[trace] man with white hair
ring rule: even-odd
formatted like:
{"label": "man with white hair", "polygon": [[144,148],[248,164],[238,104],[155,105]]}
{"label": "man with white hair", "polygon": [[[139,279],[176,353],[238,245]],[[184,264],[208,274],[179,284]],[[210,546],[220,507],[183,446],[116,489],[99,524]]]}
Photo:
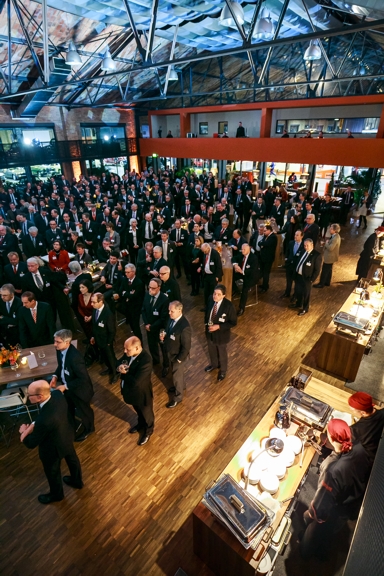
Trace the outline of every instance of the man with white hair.
{"label": "man with white hair", "polygon": [[28,230],[28,234],[22,236],[22,250],[24,254],[27,258],[34,257],[40,257],[47,254],[46,244],[43,236],[38,232],[38,228],[35,226],[31,226]]}
{"label": "man with white hair", "polygon": [[307,238],[304,242],[304,248],[305,250],[296,267],[295,276],[295,290],[294,295],[296,299],[296,303],[290,306],[290,308],[301,308],[298,313],[299,316],[303,316],[309,312],[309,308],[312,284],[316,280],[320,273],[322,261],[321,254],[314,249],[314,244],[311,238]]}

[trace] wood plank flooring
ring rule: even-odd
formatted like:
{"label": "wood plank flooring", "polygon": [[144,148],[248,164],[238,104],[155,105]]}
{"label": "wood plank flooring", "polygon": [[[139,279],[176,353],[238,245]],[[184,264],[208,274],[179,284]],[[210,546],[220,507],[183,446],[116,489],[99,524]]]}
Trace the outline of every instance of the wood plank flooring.
{"label": "wood plank flooring", "polygon": [[[135,414],[121,399],[118,384],[108,385],[107,378],[98,376],[99,365],[92,367],[91,372],[95,387],[94,405],[97,432],[77,447],[86,486],[80,491],[65,487],[65,501],[44,507],[37,500],[37,494],[47,492],[47,484],[36,450],[30,451],[19,444],[17,432],[9,448],[0,445],[1,472],[0,529],[1,554],[0,569],[3,576],[61,575],[108,576],[174,575],[179,566],[190,576],[207,576],[212,573],[193,555],[191,512],[202,496],[206,485],[222,471],[312,347],[354,285],[356,261],[366,238],[382,220],[372,215],[367,232],[358,231],[349,225],[342,229],[341,261],[335,266],[334,283],[329,289],[313,290],[310,314],[300,319],[279,297],[285,286],[284,272],[280,269],[272,273],[270,291],[261,297],[258,305],[248,309],[233,331],[228,377],[218,385],[215,374],[206,374],[202,368],[208,363],[203,331],[202,297],[192,298],[183,278],[181,284],[186,314],[193,327],[193,346],[187,374],[187,394],[182,404],[173,410],[166,409],[167,395],[158,370],[153,376],[156,415],[155,432],[148,444],[141,448],[136,445],[137,436],[127,435],[129,426],[135,424]],[[122,350],[122,344],[128,333],[124,324],[118,331],[117,356]],[[328,377],[330,383],[342,387],[344,383]]]}

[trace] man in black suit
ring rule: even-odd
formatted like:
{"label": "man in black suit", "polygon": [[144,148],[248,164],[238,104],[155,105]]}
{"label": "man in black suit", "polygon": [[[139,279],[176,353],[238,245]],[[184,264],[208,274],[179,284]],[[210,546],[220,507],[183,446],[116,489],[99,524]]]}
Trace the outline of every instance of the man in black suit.
{"label": "man in black suit", "polygon": [[188,264],[186,258],[186,254],[188,238],[188,232],[181,227],[181,220],[177,219],[175,222],[175,227],[171,230],[170,235],[170,239],[175,245],[175,263],[177,274],[177,278],[181,278],[181,263],[183,266],[186,277],[188,276]]}
{"label": "man in black suit", "polygon": [[1,339],[3,344],[7,344],[14,347],[20,341],[18,325],[18,312],[22,305],[20,298],[15,296],[15,290],[13,284],[4,284],[1,288],[0,313],[0,319]]}
{"label": "man in black suit", "polygon": [[101,292],[97,292],[91,295],[91,304],[93,308],[92,321],[92,325],[93,335],[90,341],[91,345],[95,345],[100,355],[102,362],[108,367],[101,371],[99,375],[105,375],[109,374],[109,384],[115,383],[118,379],[116,372],[116,359],[114,349],[114,343],[116,332],[116,315],[110,311],[109,307],[105,303],[104,296]]}
{"label": "man in black suit", "polygon": [[277,237],[270,225],[266,225],[264,228],[264,235],[262,239],[258,244],[260,248],[260,253],[259,258],[262,277],[263,281],[260,291],[262,293],[266,292],[269,288],[269,278],[272,266],[275,259],[276,250],[277,244]]}
{"label": "man in black suit", "polygon": [[225,298],[226,290],[225,285],[219,284],[215,287],[213,294],[209,299],[205,315],[206,334],[210,364],[205,367],[205,372],[210,372],[218,368],[219,370],[217,381],[223,381],[226,375],[228,364],[227,345],[230,340],[230,331],[237,323],[236,311],[231,301]]}
{"label": "man in black suit", "polygon": [[60,224],[60,228],[62,232],[65,245],[67,246],[68,243],[71,239],[71,233],[75,231],[76,231],[76,224],[70,220],[70,216],[66,211],[63,215],[63,220]]}
{"label": "man in black suit", "polygon": [[274,204],[271,211],[270,217],[275,219],[277,225],[280,229],[282,228],[284,224],[284,220],[285,210],[281,203],[281,198],[277,198],[274,200]]}
{"label": "man in black suit", "polygon": [[34,225],[27,218],[25,214],[19,213],[16,217],[16,219],[18,223],[18,227],[21,231],[21,238],[27,235],[30,227]]}
{"label": "man in black suit", "polygon": [[49,484],[50,493],[38,495],[39,503],[46,504],[63,500],[64,496],[60,467],[62,458],[66,460],[71,476],[64,476],[63,481],[69,486],[80,489],[83,487],[81,467],[73,444],[74,436],[74,431],[69,420],[67,403],[62,393],[57,390],[51,390],[47,381],[37,380],[28,386],[28,395],[31,402],[40,404],[40,412],[32,424],[22,424],[19,429],[21,442],[28,448],[32,449],[38,446],[40,458]]}
{"label": "man in black suit", "polygon": [[22,249],[23,253],[27,258],[36,257],[40,257],[47,254],[46,244],[44,238],[38,231],[37,227],[33,226],[29,228],[27,235],[23,235],[22,240]]}
{"label": "man in black suit", "polygon": [[183,304],[176,300],[169,303],[169,318],[165,327],[165,333],[160,334],[160,340],[163,347],[163,367],[162,376],[166,378],[170,366],[172,371],[172,386],[168,388],[169,401],[166,405],[167,408],[175,408],[177,404],[182,402],[185,387],[184,378],[185,364],[189,356],[191,347],[191,327],[187,319],[183,314]]}
{"label": "man in black suit", "polygon": [[[161,292],[161,280],[157,278],[151,278],[148,288],[149,292],[145,294],[142,311],[142,316],[146,331],[149,349],[153,360],[154,365],[159,364],[160,360],[159,351],[159,335],[160,329],[164,328],[166,324],[168,316],[168,309],[169,301],[166,295]],[[161,348],[164,361],[164,351],[162,347]]]}
{"label": "man in black suit", "polygon": [[182,206],[181,211],[181,217],[186,219],[187,220],[193,217],[195,213],[195,209],[191,204],[191,200],[188,198],[185,199],[185,204]]}
{"label": "man in black suit", "polygon": [[[79,442],[85,440],[89,435],[95,431],[94,422],[94,413],[91,407],[90,403],[94,393],[92,382],[85,365],[84,356],[71,344],[72,336],[72,331],[63,329],[58,331],[54,335],[54,344],[56,351],[58,366],[53,375],[50,386],[61,391],[67,401],[69,413],[73,421],[74,427],[76,428],[75,420],[76,414],[81,419],[83,426],[83,431],[75,440]],[[61,384],[57,385],[60,380]]]}
{"label": "man in black suit", "polygon": [[63,246],[65,244],[62,231],[58,226],[57,222],[55,220],[51,219],[49,225],[49,230],[48,228],[45,234],[45,238],[48,249],[51,250],[55,241],[59,239]]}
{"label": "man in black suit", "polygon": [[245,310],[248,294],[251,288],[258,283],[260,273],[257,256],[251,250],[249,244],[244,243],[241,248],[241,254],[235,255],[233,259],[234,263],[234,277],[235,283],[242,280],[241,294],[238,313],[236,314],[239,316],[243,315]]}
{"label": "man in black suit", "polygon": [[209,297],[211,296],[217,283],[221,281],[223,274],[222,264],[220,254],[206,243],[201,245],[200,266],[197,271],[199,273],[203,273],[204,279],[204,297],[205,309],[206,309]]}
{"label": "man in black suit", "polygon": [[144,243],[150,242],[154,242],[157,229],[157,223],[152,222],[152,216],[149,212],[145,214],[144,220],[140,224],[139,230]]}
{"label": "man in black suit", "polygon": [[40,234],[44,236],[46,231],[49,229],[49,219],[47,215],[48,213],[46,209],[42,207],[40,214],[36,214],[34,217],[35,225],[38,229],[39,233]]}
{"label": "man in black suit", "polygon": [[[56,300],[63,292],[65,289],[65,285],[63,282],[63,275],[53,272],[48,267],[39,267],[39,261],[35,258],[29,258],[27,261],[28,272],[24,274],[21,280],[22,288],[23,291],[29,291],[34,293],[38,301],[46,302],[50,304],[55,316],[58,302]],[[65,308],[61,308],[61,313],[69,311]],[[60,315],[60,319],[62,319],[62,315]]]}
{"label": "man in black suit", "polygon": [[233,236],[233,230],[229,228],[229,220],[226,218],[224,218],[221,223],[221,225],[217,226],[214,233],[214,238],[216,241],[220,241],[226,244],[228,244],[232,238]]}
{"label": "man in black suit", "polygon": [[161,292],[167,295],[169,302],[176,300],[181,301],[181,294],[179,285],[176,279],[171,276],[171,270],[169,266],[162,266],[160,269],[159,276],[162,282],[161,288]]}
{"label": "man in black suit", "polygon": [[124,401],[132,406],[138,416],[138,424],[130,428],[129,433],[132,434],[139,432],[139,438],[137,443],[140,447],[148,442],[153,432],[154,428],[153,395],[151,378],[152,368],[152,360],[150,354],[143,349],[140,339],[134,336],[127,339],[124,344],[124,356],[118,361],[119,365],[117,369],[120,374],[121,382],[121,391]]}
{"label": "man in black suit", "polygon": [[28,272],[28,268],[26,262],[21,262],[18,253],[14,252],[10,252],[8,255],[9,264],[5,265],[4,270],[4,280],[8,283],[12,284],[14,288],[17,295],[20,296],[22,292],[22,281],[24,277]]}
{"label": "man in black suit", "polygon": [[7,264],[7,257],[10,252],[14,252],[19,253],[18,242],[17,236],[14,234],[8,233],[6,227],[0,224],[0,266]]}
{"label": "man in black suit", "polygon": [[245,130],[245,129],[242,124],[242,122],[239,122],[239,125],[236,132],[236,138],[242,138],[246,137]]}
{"label": "man in black suit", "polygon": [[314,249],[314,242],[308,238],[304,242],[304,247],[305,251],[299,261],[296,268],[295,275],[295,292],[296,304],[292,304],[290,308],[302,308],[298,313],[299,317],[305,315],[309,310],[311,291],[312,285],[319,275],[321,269],[322,259],[321,254]]}
{"label": "man in black suit", "polygon": [[348,186],[341,195],[342,200],[341,204],[340,219],[340,225],[346,225],[348,215],[353,205],[354,201],[354,194],[352,190],[351,186]]}
{"label": "man in black suit", "polygon": [[130,221],[130,226],[127,235],[127,242],[131,263],[136,265],[138,256],[138,252],[142,245],[142,235],[140,230],[137,225],[137,220],[133,218]]}
{"label": "man in black suit", "polygon": [[166,266],[167,262],[162,256],[162,248],[159,246],[155,246],[153,249],[153,257],[151,262],[147,265],[146,272],[148,279],[155,278],[160,278],[160,271],[161,267]]}
{"label": "man in black suit", "polygon": [[302,230],[298,229],[295,233],[294,240],[289,241],[287,256],[285,260],[286,284],[285,292],[279,298],[289,298],[291,295],[292,285],[294,280],[296,268],[304,252],[303,238],[303,234]]}
{"label": "man in black suit", "polygon": [[125,275],[120,284],[118,292],[118,299],[121,304],[121,311],[126,315],[126,322],[130,327],[134,335],[142,341],[142,336],[140,326],[140,317],[145,294],[145,285],[136,275],[136,266],[130,263],[125,266]]}
{"label": "man in black suit", "polygon": [[97,239],[99,232],[99,224],[93,221],[91,222],[89,213],[82,213],[82,228],[83,240],[85,244],[88,249],[91,256],[95,255],[97,251]]}
{"label": "man in black suit", "polygon": [[119,261],[119,251],[112,251],[109,258],[109,261],[103,269],[100,276],[100,282],[104,285],[100,287],[100,292],[104,294],[105,299],[111,311],[115,313],[115,304],[114,293],[118,294],[118,289],[122,279],[122,267]]}
{"label": "man in black suit", "polygon": [[24,348],[28,348],[52,344],[55,327],[53,312],[49,304],[42,302],[37,302],[34,293],[27,291],[22,294],[21,299],[23,307],[18,310],[20,345]]}
{"label": "man in black suit", "polygon": [[162,258],[166,261],[166,265],[168,265],[171,270],[173,269],[175,261],[175,249],[176,247],[174,242],[169,239],[169,234],[167,230],[161,229],[161,239],[155,245],[162,248]]}
{"label": "man in black suit", "polygon": [[313,241],[313,246],[317,246],[316,245],[320,230],[320,226],[315,223],[315,215],[313,214],[308,214],[308,215],[305,220],[306,220],[306,226],[304,227],[304,231],[303,240],[310,239]]}
{"label": "man in black suit", "polygon": [[71,261],[79,263],[82,269],[84,269],[93,261],[91,256],[85,251],[85,245],[79,242],[76,246],[76,254],[73,260]]}

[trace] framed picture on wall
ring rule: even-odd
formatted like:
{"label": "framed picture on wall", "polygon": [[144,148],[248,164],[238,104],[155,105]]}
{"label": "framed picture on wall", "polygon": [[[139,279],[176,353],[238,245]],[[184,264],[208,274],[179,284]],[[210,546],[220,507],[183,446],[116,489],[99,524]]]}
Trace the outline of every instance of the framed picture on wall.
{"label": "framed picture on wall", "polygon": [[199,135],[207,135],[208,133],[208,122],[199,122]]}
{"label": "framed picture on wall", "polygon": [[276,124],[276,133],[278,134],[282,134],[286,126],[286,121],[277,121]]}
{"label": "framed picture on wall", "polygon": [[300,125],[301,124],[291,124],[289,128],[289,132],[292,133],[297,133],[299,131]]}
{"label": "framed picture on wall", "polygon": [[218,122],[218,134],[222,134],[226,133],[227,135],[228,131],[228,122],[226,121],[221,121],[223,122]]}

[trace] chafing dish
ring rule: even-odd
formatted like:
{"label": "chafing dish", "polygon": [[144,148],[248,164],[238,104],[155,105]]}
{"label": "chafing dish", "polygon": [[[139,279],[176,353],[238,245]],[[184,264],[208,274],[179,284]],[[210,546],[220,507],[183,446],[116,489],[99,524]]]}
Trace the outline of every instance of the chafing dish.
{"label": "chafing dish", "polygon": [[280,400],[288,405],[291,404],[291,420],[298,423],[304,423],[319,430],[323,430],[327,423],[333,409],[328,405],[316,399],[302,391],[292,387],[288,387]]}
{"label": "chafing dish", "polygon": [[338,330],[348,332],[355,336],[365,333],[368,328],[369,322],[366,318],[358,318],[358,317],[348,313],[339,311],[333,319],[334,324],[336,325]]}

